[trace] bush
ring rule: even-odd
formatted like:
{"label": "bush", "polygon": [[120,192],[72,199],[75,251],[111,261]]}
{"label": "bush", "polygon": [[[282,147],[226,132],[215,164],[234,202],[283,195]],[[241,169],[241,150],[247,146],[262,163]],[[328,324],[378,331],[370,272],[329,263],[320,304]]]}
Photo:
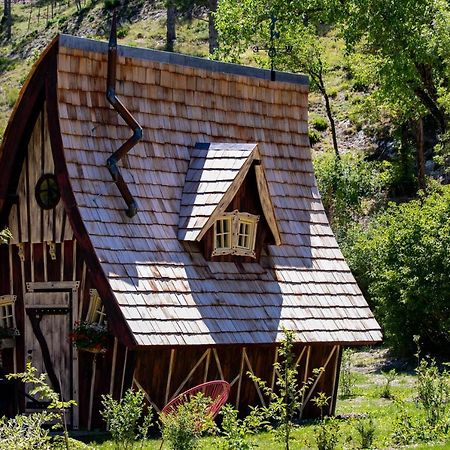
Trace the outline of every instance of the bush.
{"label": "bush", "polygon": [[349,348],[343,350],[342,357],[340,373],[339,382],[339,386],[340,394],[342,398],[350,398],[354,393],[355,382],[355,378],[352,372],[352,360],[353,350]]}
{"label": "bush", "polygon": [[252,409],[250,413],[243,419],[238,419],[238,411],[233,408],[232,406],[227,404],[222,409],[220,413],[223,417],[221,428],[221,435],[223,438],[221,445],[221,450],[250,450],[256,447],[257,445],[249,440],[248,438],[260,428],[265,423],[260,412],[257,408]]}
{"label": "bush", "polygon": [[319,131],[324,131],[328,128],[328,124],[327,119],[319,115],[313,114],[311,114],[309,120],[310,125],[315,129]]}
{"label": "bush", "polygon": [[144,395],[142,391],[135,391],[128,389],[123,398],[119,401],[114,400],[110,395],[102,395],[102,404],[103,408],[101,414],[106,421],[116,448],[133,449],[135,441],[146,439],[152,422],[153,414],[151,409],[144,415]]}
{"label": "bush", "polygon": [[199,439],[203,433],[213,430],[215,426],[211,416],[204,414],[211,402],[211,399],[199,393],[187,402],[182,404],[173,412],[169,414],[161,414],[160,419],[162,426],[162,434],[163,440],[168,442],[171,450],[194,450],[198,448]]}
{"label": "bush", "polygon": [[376,429],[375,424],[373,418],[369,416],[370,417],[358,419],[355,425],[355,428],[358,434],[361,449],[367,449],[372,447],[375,433]]}
{"label": "bush", "polygon": [[381,322],[387,341],[397,353],[413,355],[415,348],[413,336],[421,329],[423,347],[428,352],[442,352],[448,355],[450,351],[450,316],[447,311],[450,300],[450,287],[448,275],[450,271],[450,186],[444,186],[440,191],[400,205],[391,204],[385,211],[372,220],[366,232],[361,229],[354,229],[354,234],[343,249],[348,261],[360,284],[369,293],[377,318]]}
{"label": "bush", "polygon": [[328,417],[320,422],[317,430],[316,439],[318,450],[333,450],[337,448],[339,441],[339,432],[340,428],[337,419]]}

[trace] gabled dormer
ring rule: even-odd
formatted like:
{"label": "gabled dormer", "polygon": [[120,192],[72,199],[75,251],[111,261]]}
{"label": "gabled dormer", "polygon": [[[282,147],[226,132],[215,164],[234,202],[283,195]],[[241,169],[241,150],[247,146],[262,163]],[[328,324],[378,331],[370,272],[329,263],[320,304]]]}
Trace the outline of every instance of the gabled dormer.
{"label": "gabled dormer", "polygon": [[212,143],[210,144],[197,144],[192,152],[181,200],[178,239],[185,241],[196,241],[200,243],[206,259],[225,261],[253,261],[258,259],[265,244],[280,244],[281,240],[257,144],[244,144]]}

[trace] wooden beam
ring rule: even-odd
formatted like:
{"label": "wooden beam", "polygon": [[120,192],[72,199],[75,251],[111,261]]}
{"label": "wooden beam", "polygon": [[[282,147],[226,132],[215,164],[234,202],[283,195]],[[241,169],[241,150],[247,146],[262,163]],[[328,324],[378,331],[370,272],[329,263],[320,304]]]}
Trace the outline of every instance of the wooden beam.
{"label": "wooden beam", "polygon": [[120,395],[120,399],[123,398],[124,391],[124,387],[126,370],[128,359],[128,348],[125,348],[125,352],[124,359],[122,377],[121,382]]}
{"label": "wooden beam", "polygon": [[323,370],[319,373],[310,389],[309,388],[308,394],[305,399],[302,405],[300,413],[300,418],[301,416],[305,406],[308,402],[313,394],[316,387],[323,374],[324,373],[331,358],[335,352],[338,347],[338,346],[334,345],[324,365],[322,366]]}
{"label": "wooden beam", "polygon": [[207,381],[209,368],[210,362],[211,353],[211,349],[208,349],[206,358],[205,367],[203,382],[204,383]]}
{"label": "wooden beam", "polygon": [[157,413],[160,413],[160,408],[153,402],[148,394],[134,376],[133,378],[132,385],[135,384],[137,388],[143,392],[144,396],[148,402],[150,403]]}
{"label": "wooden beam", "polygon": [[236,409],[239,409],[239,405],[241,389],[243,374],[245,358],[246,348],[244,347],[242,348],[241,361],[239,374],[238,389],[237,387],[236,405]]}
{"label": "wooden beam", "polygon": [[[259,386],[257,382],[256,381],[252,379],[252,380],[254,384],[258,395],[260,399],[262,405],[265,407],[266,405],[265,401]],[[248,369],[253,376],[255,375],[251,365],[250,361],[246,352],[244,352],[244,356]]]}
{"label": "wooden beam", "polygon": [[112,398],[113,395],[114,387],[114,382],[116,370],[117,350],[118,345],[118,341],[116,337],[114,337],[114,341],[113,352],[111,370],[110,386],[109,391],[109,392]]}
{"label": "wooden beam", "polygon": [[218,354],[216,349],[214,347],[213,352],[214,356],[219,373],[219,375],[221,380],[224,380],[224,377],[221,365]]}
{"label": "wooden beam", "polygon": [[165,400],[165,404],[169,403],[168,402],[172,375],[175,357],[175,350],[176,349],[172,348],[170,354],[169,368],[167,380],[166,385]]}
{"label": "wooden beam", "polygon": [[93,360],[92,363],[92,370],[90,388],[89,404],[88,417],[88,423],[87,425],[88,431],[91,431],[92,418],[93,410],[93,402],[94,394],[95,382],[96,368],[96,364],[97,354],[94,354]]}
{"label": "wooden beam", "polygon": [[182,390],[185,385],[190,378],[203,361],[209,355],[210,349],[207,349],[202,355],[199,360],[190,371],[183,381],[182,382],[176,391],[170,398],[172,399],[176,397]]}

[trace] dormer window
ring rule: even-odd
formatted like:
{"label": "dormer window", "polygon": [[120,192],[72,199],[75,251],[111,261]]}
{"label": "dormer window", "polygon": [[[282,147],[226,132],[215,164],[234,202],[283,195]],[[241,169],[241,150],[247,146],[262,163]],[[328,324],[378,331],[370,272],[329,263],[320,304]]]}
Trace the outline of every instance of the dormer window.
{"label": "dormer window", "polygon": [[224,213],[223,216],[217,219],[214,225],[214,249],[211,256],[224,255],[229,254],[255,257],[255,245],[257,224],[259,220],[259,216],[240,212],[236,210],[230,213]]}

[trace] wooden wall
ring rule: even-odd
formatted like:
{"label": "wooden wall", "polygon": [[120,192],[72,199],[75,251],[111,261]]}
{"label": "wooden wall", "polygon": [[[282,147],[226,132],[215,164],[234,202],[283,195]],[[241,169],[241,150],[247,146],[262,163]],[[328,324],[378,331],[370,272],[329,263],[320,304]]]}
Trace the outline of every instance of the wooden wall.
{"label": "wooden wall", "polygon": [[[85,319],[89,308],[90,290],[96,287],[92,283],[88,267],[75,239],[64,209],[62,200],[53,210],[42,210],[35,200],[34,188],[41,175],[45,173],[54,173],[54,163],[49,139],[45,108],[43,104],[33,129],[20,175],[16,201],[11,210],[7,224],[14,236],[9,245],[0,245],[0,295],[16,295],[15,311],[17,326],[21,335],[17,337],[15,349],[0,350],[2,358],[3,372],[23,372],[27,358],[24,339],[26,315],[25,306],[25,297],[29,291],[30,283],[44,283],[42,287],[48,286],[49,292],[60,289],[66,282],[73,282],[77,284],[73,309],[73,322]],[[73,351],[74,370],[73,379],[74,384],[73,397],[79,404],[73,424],[75,428],[104,428],[104,424],[99,414],[101,394],[112,393],[117,399],[130,384],[133,362],[133,354],[112,337],[108,353],[95,357],[90,353]],[[19,394],[19,405],[23,411],[25,405],[25,398]],[[55,339],[67,339],[67,337],[55,336]]]}
{"label": "wooden wall", "polygon": [[[267,399],[256,384],[248,376],[247,371],[266,381],[270,387],[275,385],[277,376],[273,368],[277,352],[275,345],[262,345],[248,347],[232,346],[204,347],[199,346],[172,348],[152,348],[138,349],[136,357],[136,366],[133,378],[133,385],[144,389],[148,401],[158,410],[180,393],[194,386],[207,381],[221,379],[228,381],[232,386],[229,402],[245,414],[249,406],[267,403]],[[320,413],[311,401],[317,393],[323,392],[332,399],[328,408],[330,415],[334,412],[340,354],[340,347],[331,345],[295,345],[299,387],[309,378],[313,376],[313,381],[305,397],[305,404],[302,418],[318,417]],[[325,367],[325,371],[318,377],[313,375],[313,368]]]}

